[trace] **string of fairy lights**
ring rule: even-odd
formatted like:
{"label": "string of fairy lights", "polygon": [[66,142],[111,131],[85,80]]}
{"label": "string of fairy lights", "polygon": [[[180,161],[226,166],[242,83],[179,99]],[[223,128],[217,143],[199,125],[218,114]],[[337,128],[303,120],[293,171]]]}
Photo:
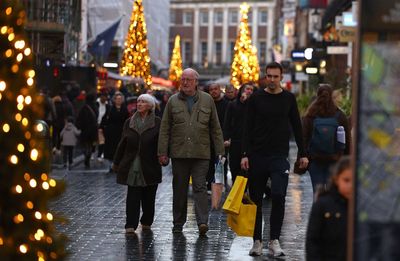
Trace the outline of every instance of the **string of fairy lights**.
{"label": "string of fairy lights", "polygon": [[61,256],[56,247],[50,247],[57,239],[53,236],[54,230],[51,225],[54,218],[52,213],[47,210],[47,201],[51,196],[50,190],[55,190],[57,184],[56,180],[50,178],[45,166],[45,144],[38,138],[46,130],[46,126],[41,122],[36,122],[42,110],[42,100],[37,94],[35,88],[35,71],[31,68],[32,52],[24,38],[24,33],[25,12],[19,4],[19,1],[7,1],[0,3],[0,106],[3,114],[0,120],[0,145],[5,151],[6,164],[0,166],[1,189],[2,195],[0,215],[0,256],[9,257],[13,260],[32,260],[32,256],[37,260],[57,259]]}
{"label": "string of fairy lights", "polygon": [[257,82],[259,78],[259,67],[257,55],[257,51],[256,47],[252,45],[248,23],[248,12],[250,7],[247,3],[243,3],[240,7],[241,19],[239,26],[239,33],[235,43],[233,60],[231,70],[231,84],[238,88],[239,88],[241,84],[248,82]]}

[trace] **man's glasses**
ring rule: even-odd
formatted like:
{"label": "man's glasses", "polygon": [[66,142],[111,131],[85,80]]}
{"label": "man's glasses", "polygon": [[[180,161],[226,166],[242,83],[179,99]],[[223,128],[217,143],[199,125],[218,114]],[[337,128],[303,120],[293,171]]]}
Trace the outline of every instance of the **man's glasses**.
{"label": "man's glasses", "polygon": [[198,79],[192,78],[194,79],[188,78],[181,78],[181,82],[187,82],[191,83],[196,81]]}

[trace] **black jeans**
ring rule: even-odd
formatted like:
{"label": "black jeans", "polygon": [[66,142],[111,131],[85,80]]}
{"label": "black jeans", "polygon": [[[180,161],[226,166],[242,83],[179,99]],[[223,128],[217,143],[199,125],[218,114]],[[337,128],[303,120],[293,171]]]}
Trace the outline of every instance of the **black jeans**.
{"label": "black jeans", "polygon": [[151,226],[154,220],[155,206],[155,200],[158,184],[141,187],[136,187],[128,186],[128,190],[126,202],[126,223],[125,228],[132,228],[136,229],[138,225],[139,221],[140,211],[140,205],[142,208],[142,216],[140,219],[140,223],[143,225]]}
{"label": "black jeans", "polygon": [[67,159],[68,157],[68,162],[70,166],[73,162],[73,152],[74,146],[63,146],[63,163],[66,164],[67,164]]}
{"label": "black jeans", "polygon": [[288,178],[290,167],[289,163],[285,157],[267,157],[258,155],[250,156],[249,162],[250,166],[249,185],[250,196],[257,206],[257,210],[255,226],[253,238],[255,240],[262,240],[262,209],[263,197],[268,179],[271,178],[271,197],[272,205],[270,219],[270,240],[279,239],[285,211],[285,199],[288,183]]}

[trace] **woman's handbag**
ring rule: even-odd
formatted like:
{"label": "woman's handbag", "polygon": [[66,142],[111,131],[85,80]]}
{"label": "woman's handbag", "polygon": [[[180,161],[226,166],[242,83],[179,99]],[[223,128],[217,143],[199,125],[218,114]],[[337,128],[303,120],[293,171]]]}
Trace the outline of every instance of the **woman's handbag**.
{"label": "woman's handbag", "polygon": [[244,236],[253,237],[254,231],[255,221],[256,219],[257,205],[253,202],[250,199],[246,194],[242,199],[239,214],[228,213],[227,219],[227,223],[230,228],[239,236]]}
{"label": "woman's handbag", "polygon": [[229,194],[223,206],[223,210],[228,213],[239,214],[240,209],[243,197],[247,182],[247,178],[246,178],[242,176],[237,176]]}

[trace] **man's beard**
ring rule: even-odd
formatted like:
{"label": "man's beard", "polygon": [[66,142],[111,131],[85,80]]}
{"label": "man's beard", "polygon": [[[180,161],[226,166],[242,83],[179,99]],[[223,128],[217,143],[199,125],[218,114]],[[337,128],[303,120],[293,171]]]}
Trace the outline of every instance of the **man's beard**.
{"label": "man's beard", "polygon": [[267,88],[272,89],[276,89],[277,86],[273,83],[269,83],[268,85],[267,83]]}

